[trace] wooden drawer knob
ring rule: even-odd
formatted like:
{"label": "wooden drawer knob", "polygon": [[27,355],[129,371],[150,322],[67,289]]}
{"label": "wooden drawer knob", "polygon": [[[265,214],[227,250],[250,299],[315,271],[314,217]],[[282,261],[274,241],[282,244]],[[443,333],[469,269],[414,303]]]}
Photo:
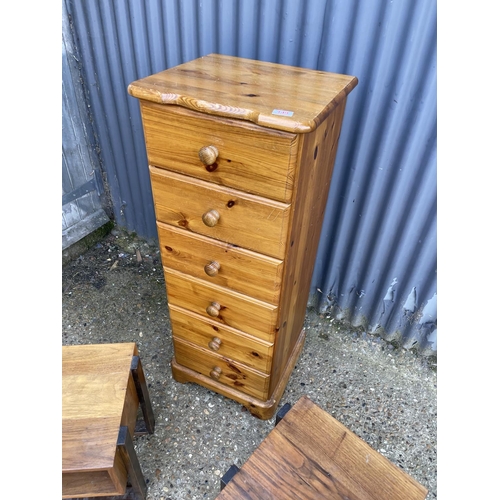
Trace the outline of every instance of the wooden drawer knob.
{"label": "wooden drawer knob", "polygon": [[213,379],[217,380],[219,379],[222,372],[221,368],[217,366],[215,366],[210,372],[210,377]]}
{"label": "wooden drawer knob", "polygon": [[213,338],[208,344],[209,348],[214,351],[218,351],[221,345],[221,339],[217,337],[213,337]]}
{"label": "wooden drawer knob", "polygon": [[216,302],[212,302],[206,309],[207,314],[213,317],[218,317],[220,311],[221,305]]}
{"label": "wooden drawer knob", "polygon": [[207,275],[212,277],[217,275],[219,271],[220,267],[220,264],[216,261],[212,261],[212,262],[204,266],[204,270]]}
{"label": "wooden drawer knob", "polygon": [[205,213],[202,217],[203,222],[206,226],[213,227],[218,223],[220,216],[220,215],[217,210],[213,209]]}
{"label": "wooden drawer knob", "polygon": [[204,165],[209,166],[215,163],[217,159],[219,153],[217,148],[215,146],[211,145],[210,146],[206,146],[201,148],[198,153],[200,159]]}

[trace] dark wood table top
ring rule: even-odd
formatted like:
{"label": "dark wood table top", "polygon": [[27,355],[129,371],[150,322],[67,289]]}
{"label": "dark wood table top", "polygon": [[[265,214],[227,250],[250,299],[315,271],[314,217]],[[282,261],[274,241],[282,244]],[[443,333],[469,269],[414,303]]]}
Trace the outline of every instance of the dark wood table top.
{"label": "dark wood table top", "polygon": [[424,500],[428,490],[383,456],[325,411],[312,402],[307,396],[303,396],[286,414],[217,497],[218,500],[234,499],[276,500],[281,499],[316,500],[320,499],[341,500]]}

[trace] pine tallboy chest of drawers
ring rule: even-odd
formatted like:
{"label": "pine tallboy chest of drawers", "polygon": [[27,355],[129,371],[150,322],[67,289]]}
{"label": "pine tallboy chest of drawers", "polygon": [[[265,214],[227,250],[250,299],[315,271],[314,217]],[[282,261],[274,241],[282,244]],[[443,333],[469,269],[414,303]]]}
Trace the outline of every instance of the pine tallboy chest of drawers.
{"label": "pine tallboy chest of drawers", "polygon": [[127,89],[140,103],[174,344],[174,357],[171,363],[174,379],[180,382],[194,382],[239,402],[258,418],[269,419],[274,414],[305,340],[303,325],[316,254],[347,96],[358,83],[354,77],[215,54],[211,54],[131,83]]}

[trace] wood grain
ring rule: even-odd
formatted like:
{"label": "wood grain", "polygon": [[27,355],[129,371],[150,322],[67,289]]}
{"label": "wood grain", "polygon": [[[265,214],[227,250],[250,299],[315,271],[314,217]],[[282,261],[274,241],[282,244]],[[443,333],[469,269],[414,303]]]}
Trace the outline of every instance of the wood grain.
{"label": "wood grain", "polygon": [[[207,114],[250,121],[264,127],[291,132],[304,133],[313,131],[336,106],[345,99],[347,95],[357,84],[356,77],[216,54],[211,54],[166,70],[131,83],[128,88],[129,94],[140,99],[168,105],[177,105]],[[273,110],[290,111],[293,116],[274,115]]]}
{"label": "wood grain", "polygon": [[174,335],[173,340],[176,360],[182,365],[198,372],[210,378],[210,372],[216,367],[220,369],[219,382],[251,396],[261,399],[267,399],[269,380],[269,375],[257,371],[247,366],[213,352],[198,347],[193,344],[180,339]]}
{"label": "wood grain", "polygon": [[[173,355],[172,370],[176,381],[195,382],[241,402],[259,418],[271,418],[304,343],[303,324],[321,229],[347,96],[358,83],[355,77],[215,54],[211,54],[131,83],[129,93],[140,100],[169,304],[189,312],[180,321],[172,323],[174,336],[182,345],[184,356]],[[197,367],[201,362],[199,351],[211,349],[252,369],[260,366],[248,359],[248,338],[253,336],[273,346],[267,353],[265,373],[270,375],[260,399],[217,380],[218,370]],[[241,336],[209,337],[214,326],[240,332]],[[197,361],[189,360],[188,344],[196,347],[193,355]],[[199,323],[194,322],[195,317],[204,319]]]}
{"label": "wood grain", "polygon": [[[290,202],[294,181],[294,173],[297,151],[297,135],[282,132],[266,130],[252,124],[239,121],[212,117],[176,106],[166,106],[142,101],[141,110],[149,164],[199,178],[206,181],[284,202]],[[219,154],[215,163],[209,167],[203,164],[198,155],[199,149],[211,145],[216,146]]]}
{"label": "wood grain", "polygon": [[[226,243],[180,229],[158,222],[157,227],[162,261],[165,266],[201,279],[208,283],[218,285],[272,304],[278,304],[282,278],[283,262],[277,259]],[[212,261],[218,262],[220,267],[216,275],[208,276],[203,268]]]}
{"label": "wood grain", "polygon": [[275,414],[277,407],[285,389],[290,376],[294,368],[304,344],[305,338],[305,331],[303,331],[289,359],[288,364],[281,381],[276,387],[274,391],[268,398],[257,398],[224,384],[212,379],[208,376],[202,374],[196,369],[191,369],[179,363],[175,357],[171,360],[172,373],[175,381],[182,383],[194,382],[240,403],[245,406],[252,415],[265,420],[269,419]]}
{"label": "wood grain", "polygon": [[[132,357],[138,354],[135,343],[62,346],[62,481],[64,498],[70,498],[76,495],[90,496],[102,494],[116,495],[125,493],[127,474],[126,466],[116,452],[118,432],[121,425],[128,425],[132,436],[139,404],[130,369]],[[81,490],[83,484],[86,488]]]}
{"label": "wood grain", "polygon": [[286,414],[217,497],[218,500],[235,499],[276,500],[282,499],[311,500],[424,500],[428,490],[376,451],[342,424],[312,402],[307,396],[303,396]]}
{"label": "wood grain", "polygon": [[[284,257],[286,236],[289,218],[289,205],[207,183],[203,181],[154,167],[150,168],[156,216],[159,221],[239,246],[279,259]],[[220,213],[220,221],[213,227],[206,226],[202,220],[203,214],[214,209]]]}
{"label": "wood grain", "polygon": [[290,354],[302,329],[310,291],[310,287],[329,189],[345,107],[345,101],[338,105],[335,109],[315,131],[301,136],[300,151],[300,160],[297,174],[298,180],[292,207],[292,219],[287,240],[287,254],[284,266],[282,290],[271,380],[271,391],[280,380]]}
{"label": "wood grain", "polygon": [[220,339],[220,344],[216,352],[223,357],[232,359],[269,375],[273,350],[273,343],[266,342],[235,329],[222,325],[218,322],[187,311],[170,303],[169,307],[172,329],[176,337],[191,342],[204,349],[211,349],[209,344],[216,338]]}
{"label": "wood grain", "polygon": [[[209,285],[203,281],[164,267],[164,271],[167,289],[168,303],[172,304],[195,313],[207,319],[211,319],[222,325],[237,329],[259,338],[268,342],[273,342],[277,317],[277,306],[269,304],[224,288],[216,285]],[[220,315],[216,318],[208,316],[206,309],[213,302],[220,304]]]}

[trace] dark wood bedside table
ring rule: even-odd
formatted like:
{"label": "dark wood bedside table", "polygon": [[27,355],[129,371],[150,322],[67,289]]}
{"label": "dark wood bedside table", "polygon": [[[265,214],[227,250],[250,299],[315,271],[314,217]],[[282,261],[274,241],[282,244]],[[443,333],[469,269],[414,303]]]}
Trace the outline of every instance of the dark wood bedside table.
{"label": "dark wood bedside table", "polygon": [[[126,493],[128,478],[137,497],[146,500],[146,486],[132,440],[133,434],[153,433],[155,423],[142,366],[135,343],[62,346],[62,498],[78,498],[122,495]],[[144,418],[144,422],[136,422],[139,404]]]}
{"label": "dark wood bedside table", "polygon": [[291,499],[304,500],[425,500],[428,490],[371,447],[347,428],[311,401],[307,396],[303,396],[282,418],[241,469],[232,466],[221,480],[222,490],[216,500],[234,500],[238,499],[271,500]]}

